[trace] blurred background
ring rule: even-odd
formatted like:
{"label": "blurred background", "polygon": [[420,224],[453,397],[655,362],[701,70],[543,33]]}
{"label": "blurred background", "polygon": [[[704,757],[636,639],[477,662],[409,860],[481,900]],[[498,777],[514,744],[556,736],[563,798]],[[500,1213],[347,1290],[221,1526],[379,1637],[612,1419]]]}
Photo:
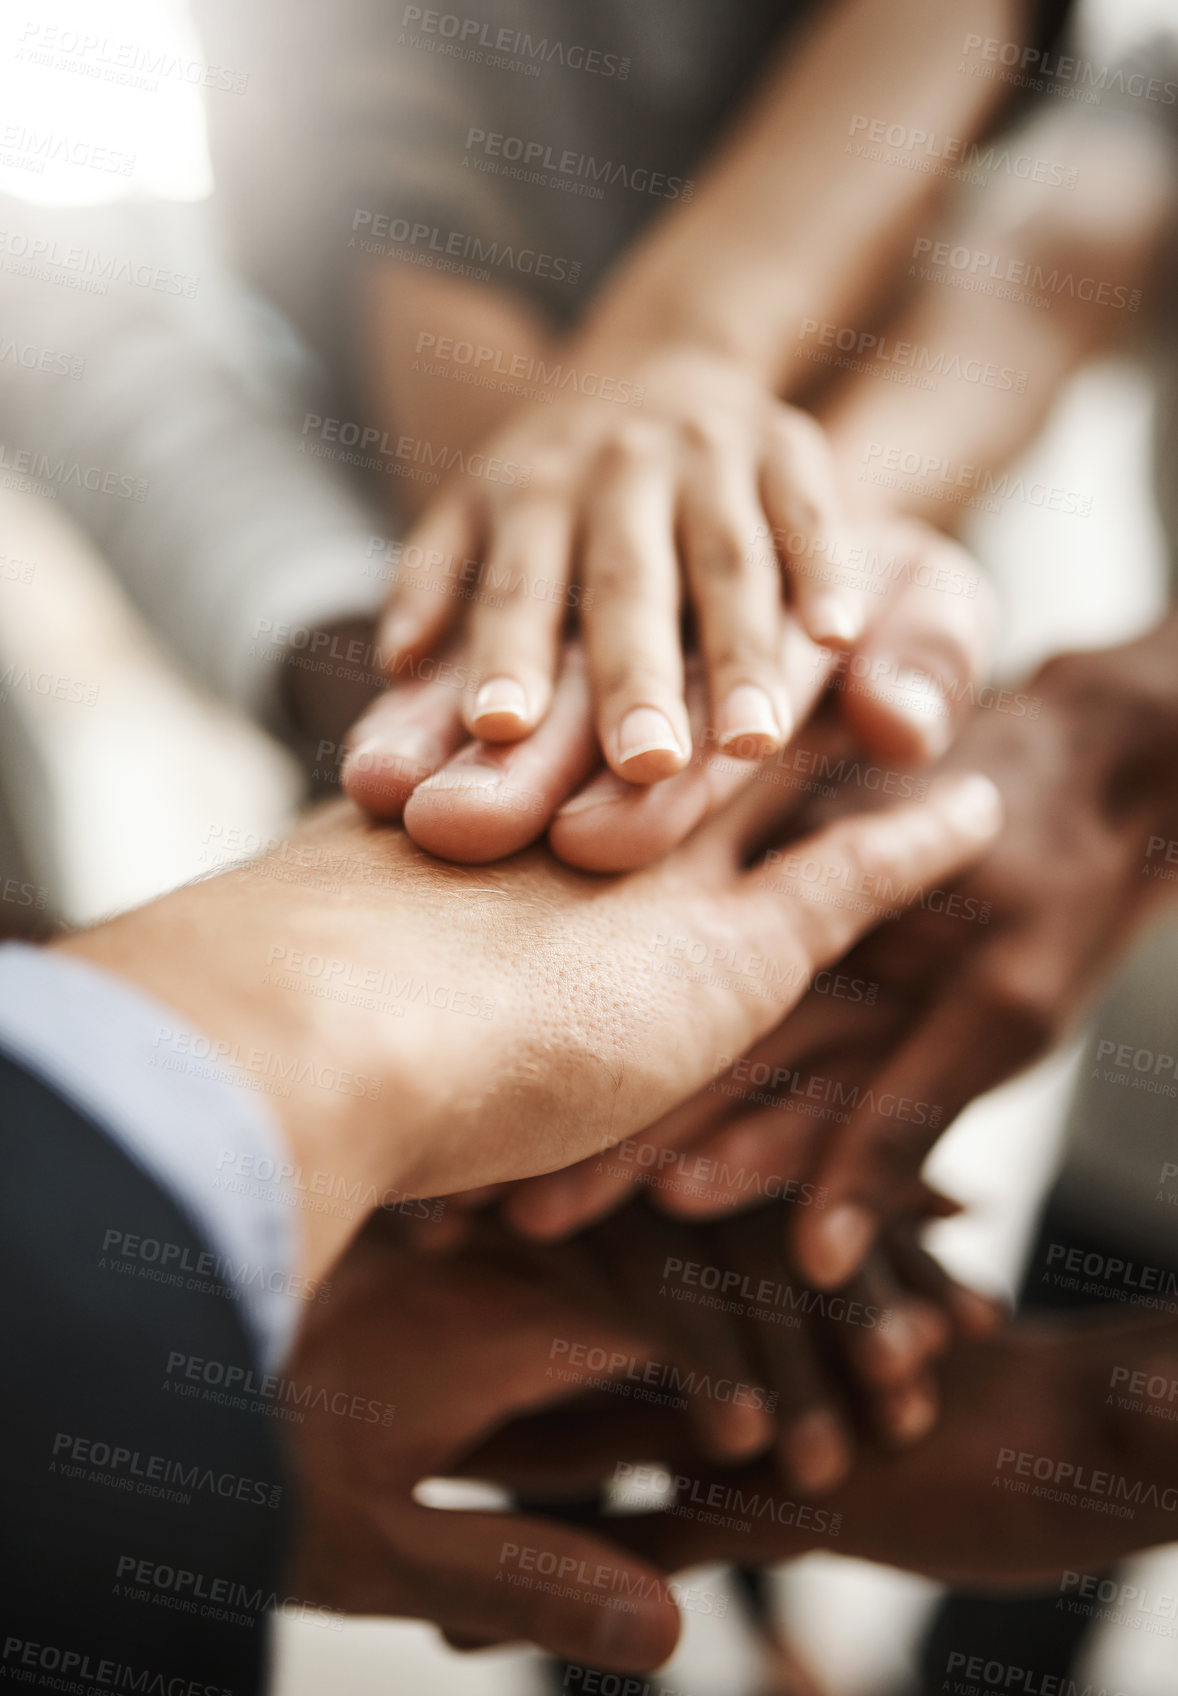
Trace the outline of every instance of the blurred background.
{"label": "blurred background", "polygon": [[[203,692],[154,642],[88,542],[58,508],[0,470],[0,695],[15,781],[16,826],[37,901],[86,924],[206,871],[225,840],[255,846],[282,832],[299,800],[301,781],[289,756],[252,723]],[[977,521],[968,538],[1001,586],[1005,612],[1002,670],[1015,675],[1051,650],[1117,642],[1148,624],[1163,604],[1163,547],[1150,493],[1150,391],[1143,374],[1126,364],[1108,362],[1072,383],[1026,469],[1046,482],[1092,493],[1092,515],[1065,533],[1057,517],[1022,506]],[[28,47],[49,26],[139,43],[148,55],[200,66],[201,50],[181,0],[30,0],[9,7],[0,40],[0,191],[18,201],[60,207],[162,199],[197,204],[212,191],[199,80],[173,74],[139,86],[105,79],[65,53],[40,63]],[[1053,1168],[1077,1046],[970,1109],[937,1148],[931,1177],[969,1205],[967,1215],[938,1227],[935,1247],[959,1274],[1010,1294],[1016,1287],[1035,1210]],[[776,1588],[782,1615],[834,1696],[887,1696],[904,1689],[920,1627],[935,1602],[932,1585],[823,1554],[781,1569]],[[522,1651],[459,1657],[426,1625],[359,1620],[338,1631],[281,1625],[278,1696],[308,1696],[329,1687],[362,1696],[394,1688],[483,1696],[527,1696],[541,1687],[536,1657]],[[734,1622],[688,1616],[684,1643],[660,1682],[696,1696],[751,1696],[758,1686],[747,1640]],[[1169,1642],[1109,1626],[1092,1641],[1089,1675],[1095,1684],[1144,1696],[1178,1694],[1178,1658]],[[1089,0],[1080,10],[1083,45],[1094,58],[1112,58],[1174,17],[1174,0]],[[1178,1547],[1134,1563],[1150,1588],[1178,1594]],[[83,139],[76,159],[47,156],[36,142],[47,135]],[[71,688],[40,693],[19,680],[44,674],[71,680]],[[118,170],[95,168],[96,149],[121,157]],[[0,271],[0,338],[7,280]]]}

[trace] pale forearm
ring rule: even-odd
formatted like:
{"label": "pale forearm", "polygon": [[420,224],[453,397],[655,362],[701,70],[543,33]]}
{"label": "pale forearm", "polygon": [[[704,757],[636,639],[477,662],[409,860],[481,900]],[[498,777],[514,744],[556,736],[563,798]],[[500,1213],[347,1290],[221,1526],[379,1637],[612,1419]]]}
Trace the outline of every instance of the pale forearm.
{"label": "pale forearm", "polygon": [[[465,450],[489,434],[517,403],[509,372],[530,369],[548,353],[554,342],[538,308],[525,297],[391,261],[360,267],[354,281],[361,343],[357,363],[367,399],[381,427],[398,436],[409,435],[435,445]],[[397,500],[411,518],[429,503],[431,487],[405,479],[397,488]]]}
{"label": "pale forearm", "polygon": [[[1012,179],[990,193],[971,221],[943,241],[926,239],[911,259],[924,276],[907,308],[876,345],[865,343],[860,357],[869,369],[847,380],[820,409],[851,501],[868,510],[903,510],[950,529],[968,509],[944,501],[941,479],[909,475],[873,479],[898,461],[902,470],[928,462],[944,468],[949,480],[1008,463],[1035,438],[1063,383],[1086,359],[1129,341],[1136,328],[1159,305],[1157,259],[1173,215],[1174,169],[1169,150],[1153,131],[1116,129],[1100,118],[1053,115],[1019,140],[1020,150],[1060,163],[1076,173],[1074,190]],[[918,380],[923,370],[936,374],[927,387]],[[913,381],[880,380],[910,371]]]}
{"label": "pale forearm", "polygon": [[619,268],[583,327],[582,341],[639,346],[677,340],[700,343],[754,366],[784,395],[800,371],[791,354],[799,322],[811,314],[844,322],[873,302],[895,265],[945,179],[857,153],[853,137],[863,138],[862,121],[897,120],[940,137],[976,135],[993,105],[1000,85],[957,75],[965,32],[1018,38],[1026,9],[1016,0],[971,0],[965,5],[931,9],[921,0],[879,6],[875,0],[844,0],[774,67],[743,120],[705,172],[692,201],[667,215]]}

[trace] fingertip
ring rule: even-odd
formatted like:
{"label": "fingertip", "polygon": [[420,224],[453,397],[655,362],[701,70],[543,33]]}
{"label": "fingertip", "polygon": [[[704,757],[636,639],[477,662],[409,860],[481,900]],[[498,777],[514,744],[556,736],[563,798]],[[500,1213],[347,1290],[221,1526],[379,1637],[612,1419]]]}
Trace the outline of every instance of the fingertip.
{"label": "fingertip", "polygon": [[813,641],[821,646],[841,650],[849,650],[861,637],[865,628],[864,610],[856,598],[825,592],[799,600],[798,614],[805,631]]}
{"label": "fingertip", "polygon": [[765,1450],[772,1443],[774,1429],[772,1418],[765,1408],[750,1405],[744,1406],[734,1402],[728,1405],[714,1435],[714,1450],[717,1459],[734,1464],[750,1460]]}
{"label": "fingertip", "polygon": [[340,774],[341,787],[351,800],[373,818],[398,818],[413,791],[434,772],[442,757],[442,751],[436,737],[421,727],[405,725],[392,732],[361,732],[347,750]]}
{"label": "fingertip", "polygon": [[789,730],[783,705],[771,698],[767,690],[756,684],[742,683],[729,690],[718,712],[715,729],[720,750],[728,756],[757,763],[780,749],[788,738]]}
{"label": "fingertip", "polygon": [[655,1581],[652,1573],[642,1587],[642,1595],[627,1604],[635,1610],[628,1613],[620,1609],[604,1609],[592,1628],[585,1658],[591,1665],[607,1671],[630,1674],[652,1671],[668,1659],[677,1645],[681,1630],[681,1617],[665,1582]]}
{"label": "fingertip", "polygon": [[578,1222],[572,1195],[567,1185],[540,1179],[513,1189],[502,1203],[502,1214],[512,1229],[520,1235],[539,1242],[557,1242],[570,1233]]}
{"label": "fingertip", "polygon": [[499,768],[472,760],[467,763],[456,762],[433,773],[415,788],[404,806],[404,826],[416,845],[442,858],[466,864],[482,864],[501,859],[529,845],[543,830],[548,820],[540,798],[510,786]]}
{"label": "fingertip", "polygon": [[514,677],[504,675],[490,678],[480,684],[472,704],[464,715],[468,729],[481,740],[493,742],[508,742],[518,740],[536,727],[543,715],[543,708],[547,703],[537,702],[524,684]]}
{"label": "fingertip", "polygon": [[999,832],[1004,821],[1004,802],[1001,793],[991,779],[979,772],[968,772],[943,780],[933,793],[944,816],[962,833],[983,842],[993,839]]}
{"label": "fingertip", "polygon": [[645,785],[665,780],[684,769],[691,754],[690,734],[677,732],[666,712],[651,706],[637,706],[626,712],[613,731],[604,737],[604,744],[611,754],[610,763],[615,772],[629,783]]}
{"label": "fingertip", "polygon": [[876,1236],[876,1218],[865,1208],[855,1203],[839,1203],[826,1212],[799,1215],[796,1253],[802,1274],[821,1289],[835,1289],[846,1283],[860,1268]]}
{"label": "fingertip", "polygon": [[938,1396],[930,1379],[905,1386],[890,1399],[883,1416],[883,1428],[885,1437],[895,1448],[911,1447],[923,1439],[936,1426],[939,1410]]}
{"label": "fingertip", "polygon": [[815,1409],[792,1422],[780,1435],[779,1444],[786,1467],[799,1492],[808,1496],[820,1496],[836,1488],[849,1474],[853,1461],[851,1442],[842,1421],[829,1409]]}

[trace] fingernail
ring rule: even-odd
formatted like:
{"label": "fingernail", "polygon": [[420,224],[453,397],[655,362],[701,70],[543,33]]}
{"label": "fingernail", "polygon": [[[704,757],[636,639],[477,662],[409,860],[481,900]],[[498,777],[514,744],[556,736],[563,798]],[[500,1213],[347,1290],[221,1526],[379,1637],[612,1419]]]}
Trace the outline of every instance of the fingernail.
{"label": "fingernail", "polygon": [[715,1444],[718,1455],[731,1462],[749,1459],[764,1449],[771,1440],[773,1432],[772,1421],[764,1409],[732,1402],[725,1408],[725,1416],[716,1433]]}
{"label": "fingernail", "polygon": [[416,638],[418,628],[417,621],[403,614],[394,614],[381,626],[380,647],[390,649],[394,654],[412,645]]}
{"label": "fingernail", "polygon": [[937,1406],[932,1394],[921,1388],[913,1387],[903,1395],[893,1408],[888,1421],[891,1435],[897,1443],[910,1444],[917,1442],[929,1432],[935,1424],[937,1415]]}
{"label": "fingernail", "polygon": [[625,783],[611,772],[601,774],[563,804],[554,816],[558,818],[572,816],[601,806],[610,804],[634,793],[633,786]]}
{"label": "fingernail", "polygon": [[526,691],[516,679],[504,676],[489,679],[481,684],[476,694],[472,724],[481,732],[487,729],[505,730],[524,727],[528,720],[528,703]]}
{"label": "fingernail", "polygon": [[837,643],[850,644],[859,638],[865,628],[862,611],[840,596],[823,595],[816,598],[808,610],[804,623],[813,640],[823,644]]}
{"label": "fingernail", "polygon": [[[608,1671],[617,1670],[630,1674],[650,1670],[667,1656],[668,1650],[667,1628],[652,1618],[610,1610],[594,1623],[591,1630],[592,1643],[587,1658],[594,1666],[601,1665]],[[634,1589],[641,1589],[640,1579],[633,1578]]]}
{"label": "fingernail", "polygon": [[452,792],[467,791],[486,793],[498,789],[502,783],[502,773],[495,768],[475,765],[460,766],[454,765],[435,773],[419,789],[418,794],[441,791]]}
{"label": "fingernail", "polygon": [[1002,1313],[999,1304],[971,1289],[959,1286],[952,1290],[950,1297],[951,1307],[959,1327],[964,1335],[978,1338],[990,1335],[1000,1328],[1002,1321]]}
{"label": "fingernail", "polygon": [[920,1340],[915,1327],[905,1312],[891,1308],[882,1315],[875,1334],[876,1348],[895,1363],[904,1364],[918,1353]]}
{"label": "fingernail", "polygon": [[550,1181],[532,1191],[527,1188],[506,1199],[505,1210],[512,1226],[523,1235],[545,1241],[557,1239],[567,1233],[577,1221],[576,1205],[581,1193],[576,1182],[554,1176]]}
{"label": "fingernail", "polygon": [[850,1467],[852,1456],[844,1433],[837,1419],[825,1411],[815,1410],[792,1424],[784,1435],[783,1442],[788,1454],[788,1463],[797,1486],[804,1494],[817,1495],[833,1488],[844,1478]]}
{"label": "fingernail", "polygon": [[620,763],[626,763],[644,754],[660,752],[682,757],[683,750],[672,726],[666,715],[657,709],[649,707],[634,708],[623,718],[617,732],[617,755]]}
{"label": "fingernail", "polygon": [[905,668],[897,673],[895,679],[895,696],[889,703],[897,713],[918,727],[925,741],[927,757],[936,758],[946,750],[951,740],[949,705],[944,689],[929,673],[912,668]]}
{"label": "fingernail", "polygon": [[942,807],[949,820],[969,834],[984,839],[991,837],[1001,826],[1004,809],[1001,793],[990,779],[979,773],[971,773],[959,779],[943,796]]}
{"label": "fingernail", "polygon": [[747,740],[753,746],[748,758],[760,758],[781,744],[783,735],[776,711],[767,693],[757,685],[741,684],[731,690],[721,709],[717,729],[721,745],[728,752],[732,751],[731,744]]}
{"label": "fingernail", "polygon": [[435,735],[420,727],[406,725],[362,738],[349,749],[345,757],[344,770],[347,775],[372,770],[410,772],[429,772],[438,765],[442,757],[442,751]]}
{"label": "fingernail", "polygon": [[875,1223],[873,1216],[863,1208],[854,1204],[840,1204],[822,1219],[817,1228],[817,1241],[807,1257],[808,1269],[815,1281],[824,1287],[836,1287],[844,1283],[858,1268],[874,1237]]}

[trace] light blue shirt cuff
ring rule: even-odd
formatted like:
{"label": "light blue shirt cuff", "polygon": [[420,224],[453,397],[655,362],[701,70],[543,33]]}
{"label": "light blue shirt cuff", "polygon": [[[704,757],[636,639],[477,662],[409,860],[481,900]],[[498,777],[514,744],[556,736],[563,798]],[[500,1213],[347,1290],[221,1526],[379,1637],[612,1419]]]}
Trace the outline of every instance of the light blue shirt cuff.
{"label": "light blue shirt cuff", "polygon": [[[288,1151],[267,1105],[250,1091],[249,1079],[215,1063],[216,1046],[189,1026],[169,1007],[96,966],[59,951],[12,943],[0,946],[0,1050],[39,1077],[95,1124],[186,1213],[216,1258],[209,1277],[236,1291],[244,1320],[266,1371],[279,1367],[294,1340],[300,1299],[309,1293],[298,1274],[299,1248],[292,1196],[280,1178],[290,1168]],[[221,1175],[229,1149],[235,1168],[276,1175],[277,1181],[264,1186],[226,1183]]]}

